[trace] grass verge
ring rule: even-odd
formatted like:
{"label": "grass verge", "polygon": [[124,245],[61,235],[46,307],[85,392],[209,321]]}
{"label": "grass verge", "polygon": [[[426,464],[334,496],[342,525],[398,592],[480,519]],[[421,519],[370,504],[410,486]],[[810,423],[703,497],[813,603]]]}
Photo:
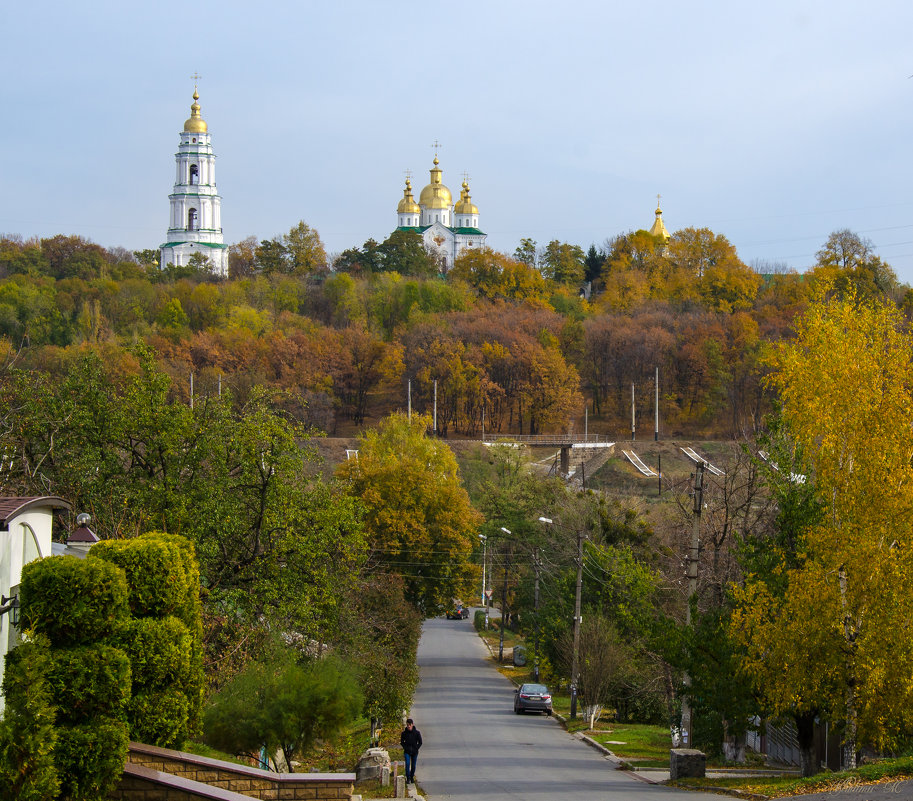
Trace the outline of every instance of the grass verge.
{"label": "grass verge", "polygon": [[763,777],[682,779],[668,784],[690,789],[706,789],[712,787],[720,787],[761,797],[772,798],[843,790],[854,794],[863,793],[865,785],[880,784],[889,784],[913,778],[913,757],[905,757],[897,759],[884,760],[862,766],[852,771],[820,774],[810,778],[782,777]]}

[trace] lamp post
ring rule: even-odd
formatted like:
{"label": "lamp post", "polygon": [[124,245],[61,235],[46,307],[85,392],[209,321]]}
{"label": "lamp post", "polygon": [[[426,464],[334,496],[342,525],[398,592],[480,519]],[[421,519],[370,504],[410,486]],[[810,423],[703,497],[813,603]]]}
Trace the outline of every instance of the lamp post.
{"label": "lamp post", "polygon": [[[571,698],[570,715],[571,719],[575,719],[577,710],[577,685],[578,659],[580,635],[580,626],[582,621],[581,610],[582,580],[583,559],[582,546],[584,535],[582,531],[577,531],[577,572],[575,596],[575,603],[571,676]],[[551,518],[540,517],[538,521],[548,525],[554,525]]]}
{"label": "lamp post", "polygon": [[482,565],[483,569],[482,576],[482,587],[481,602],[483,606],[485,606],[486,596],[485,597],[486,583],[487,553],[487,536],[479,533],[478,537],[483,546],[483,560]]}
{"label": "lamp post", "polygon": [[[504,632],[507,601],[506,602],[507,590],[507,574],[509,557],[504,561],[503,580],[502,599],[499,632],[499,664],[503,662],[504,638]],[[513,533],[505,527],[501,527],[500,530],[509,536]]]}

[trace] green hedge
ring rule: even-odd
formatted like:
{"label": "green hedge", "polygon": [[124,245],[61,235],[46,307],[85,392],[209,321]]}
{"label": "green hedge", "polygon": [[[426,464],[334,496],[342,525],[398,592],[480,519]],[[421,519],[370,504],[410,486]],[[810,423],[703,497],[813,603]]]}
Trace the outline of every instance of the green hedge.
{"label": "green hedge", "polygon": [[485,611],[477,609],[474,613],[473,623],[476,630],[481,631],[485,629]]}
{"label": "green hedge", "polygon": [[58,773],[54,760],[57,731],[54,725],[55,710],[51,702],[51,692],[46,676],[49,658],[47,641],[41,638],[36,641],[21,644],[7,655],[3,680],[3,691],[6,701],[5,717],[0,721],[0,801],[45,801],[56,797],[59,789]]}
{"label": "green hedge", "polygon": [[132,739],[140,742],[153,744],[167,748],[180,748],[191,734],[190,727],[191,714],[190,703],[186,694],[178,689],[137,692],[130,700],[127,708]]}
{"label": "green hedge", "polygon": [[186,608],[190,594],[189,579],[185,556],[180,547],[170,538],[160,535],[147,535],[127,540],[108,540],[96,544],[89,553],[89,561],[99,560],[115,564],[125,572],[129,591],[129,603],[131,612],[136,618],[175,616],[184,619],[188,612]]}
{"label": "green hedge", "polygon": [[60,778],[61,796],[69,801],[102,801],[113,790],[122,774],[128,751],[129,736],[126,723],[100,718],[83,725],[59,728],[54,756]]}
{"label": "green hedge", "polygon": [[115,641],[120,648],[126,652],[131,662],[134,693],[147,689],[179,685],[186,693],[191,682],[192,664],[191,656],[192,640],[189,630],[181,620],[170,616],[163,619],[145,618],[131,620],[116,634]]}
{"label": "green hedge", "polygon": [[38,634],[46,635],[54,647],[62,647],[92,643],[108,637],[127,620],[129,610],[127,605],[128,591],[124,573],[113,565],[100,561],[84,560],[68,556],[58,556],[33,561],[23,567],[20,592],[22,627]]}
{"label": "green hedge", "polygon": [[51,650],[47,676],[54,704],[57,708],[57,724],[74,725],[102,716],[118,720],[125,720],[125,706],[131,695],[131,665],[127,655],[118,648],[98,643],[93,645]]}
{"label": "green hedge", "polygon": [[[201,603],[199,596],[199,570],[193,545],[184,538],[157,532],[128,540],[110,540],[96,544],[89,553],[89,560],[114,564],[125,572],[129,589],[129,603],[134,619],[117,634],[117,642],[129,655],[133,666],[134,698],[128,706],[131,735],[136,739],[156,746],[178,748],[187,737],[199,729],[204,687]],[[181,693],[185,700],[178,704],[173,693]],[[164,699],[161,704],[149,703],[150,698]]]}

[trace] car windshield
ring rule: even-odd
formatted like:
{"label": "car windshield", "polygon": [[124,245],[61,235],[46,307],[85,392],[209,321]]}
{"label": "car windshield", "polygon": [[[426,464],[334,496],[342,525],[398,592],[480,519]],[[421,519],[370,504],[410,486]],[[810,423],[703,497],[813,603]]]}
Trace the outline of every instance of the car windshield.
{"label": "car windshield", "polygon": [[532,694],[548,694],[547,686],[540,684],[526,684],[521,688],[521,692]]}

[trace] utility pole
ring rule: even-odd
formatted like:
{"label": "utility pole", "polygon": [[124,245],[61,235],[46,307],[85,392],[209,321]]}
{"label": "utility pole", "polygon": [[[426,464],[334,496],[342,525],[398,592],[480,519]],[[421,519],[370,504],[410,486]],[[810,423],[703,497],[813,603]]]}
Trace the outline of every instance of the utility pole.
{"label": "utility pole", "polygon": [[482,588],[481,602],[484,607],[486,601],[486,577],[487,555],[487,536],[482,534],[477,535],[483,544],[483,555]]}
{"label": "utility pole", "polygon": [[433,412],[434,410],[433,419],[433,430],[436,435],[437,431],[437,378],[434,381],[434,403]]}
{"label": "utility pole", "polygon": [[655,373],[655,426],[654,437],[655,441],[658,441],[659,435],[659,368],[656,366]]}
{"label": "utility pole", "polygon": [[631,404],[631,438],[632,442],[635,441],[635,385],[632,381]]}
{"label": "utility pole", "polygon": [[[504,631],[507,616],[506,612],[507,608],[507,587],[508,567],[510,555],[509,551],[505,557],[503,572],[503,576],[502,599],[499,632],[499,664],[503,663],[504,639]],[[507,535],[511,535],[511,531],[502,526],[501,531]]]}
{"label": "utility pole", "polygon": [[[688,601],[686,611],[686,625],[690,628],[692,624],[691,605],[697,594],[700,524],[703,503],[704,473],[705,467],[703,463],[699,463],[694,475],[693,496],[693,525],[688,567]],[[693,725],[692,712],[689,699],[686,694],[682,702],[682,721],[681,726],[683,735],[686,740],[685,745],[690,747],[692,742]],[[690,686],[690,676],[686,673],[683,677],[683,682],[687,693]]]}
{"label": "utility pole", "polygon": [[583,562],[582,545],[584,536],[583,532],[578,530],[577,535],[577,573],[575,599],[575,609],[573,639],[573,648],[571,678],[571,700],[570,715],[571,719],[575,719],[577,710],[577,689],[579,644],[580,636],[582,580]]}
{"label": "utility pole", "polygon": [[412,409],[411,398],[411,379],[408,379],[407,384],[407,398],[408,420],[411,421],[411,413]]}
{"label": "utility pole", "polygon": [[534,606],[535,612],[534,621],[535,625],[534,634],[534,681],[539,683],[539,584],[540,572],[539,549],[537,545],[534,549],[534,569],[535,573],[534,596]]}

